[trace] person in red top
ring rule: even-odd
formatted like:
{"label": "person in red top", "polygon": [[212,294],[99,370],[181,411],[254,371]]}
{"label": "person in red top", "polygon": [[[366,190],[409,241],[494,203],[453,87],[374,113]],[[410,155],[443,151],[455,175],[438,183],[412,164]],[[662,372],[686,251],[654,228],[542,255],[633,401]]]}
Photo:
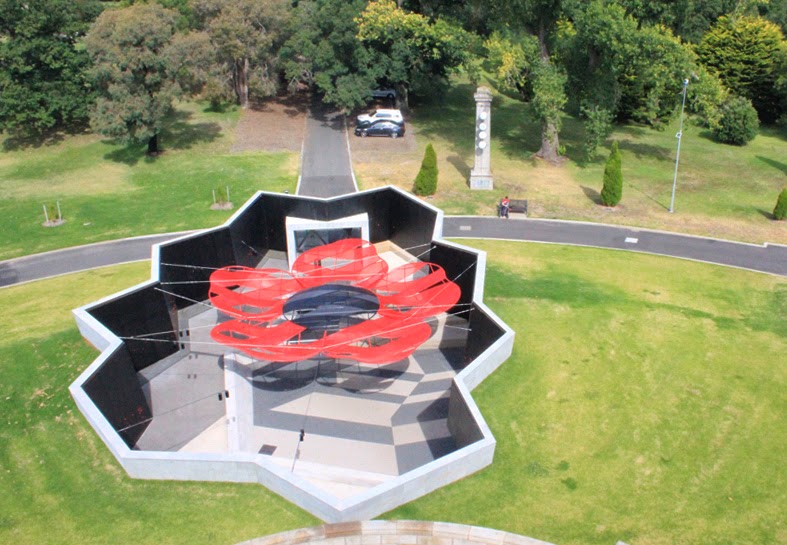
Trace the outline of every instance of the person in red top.
{"label": "person in red top", "polygon": [[501,200],[500,209],[500,217],[509,218],[510,201],[507,195]]}

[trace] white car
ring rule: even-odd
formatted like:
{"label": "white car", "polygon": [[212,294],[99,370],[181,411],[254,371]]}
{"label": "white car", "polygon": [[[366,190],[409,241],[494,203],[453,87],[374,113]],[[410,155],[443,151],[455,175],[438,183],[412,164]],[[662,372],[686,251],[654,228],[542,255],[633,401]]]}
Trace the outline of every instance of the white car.
{"label": "white car", "polygon": [[396,109],[378,109],[373,112],[366,114],[359,115],[357,118],[357,125],[360,126],[368,125],[376,121],[384,120],[399,124],[402,124],[404,121],[400,110]]}

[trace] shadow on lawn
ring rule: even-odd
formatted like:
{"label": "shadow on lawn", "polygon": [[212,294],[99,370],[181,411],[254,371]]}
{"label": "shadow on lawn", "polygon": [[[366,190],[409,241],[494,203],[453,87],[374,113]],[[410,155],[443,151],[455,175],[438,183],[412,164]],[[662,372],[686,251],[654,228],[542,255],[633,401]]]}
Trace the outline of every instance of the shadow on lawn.
{"label": "shadow on lawn", "polygon": [[586,197],[594,203],[598,205],[602,205],[603,204],[600,197],[600,192],[595,189],[589,187],[582,185],[584,186],[580,186]]}
{"label": "shadow on lawn", "polygon": [[783,163],[779,161],[774,160],[770,158],[759,155],[754,156],[759,160],[779,170],[787,177],[787,163]]}
{"label": "shadow on lawn", "polygon": [[10,134],[2,143],[2,147],[4,151],[15,151],[30,148],[40,148],[46,146],[52,146],[61,143],[66,137],[89,133],[87,124],[75,124],[66,128],[61,127],[52,129],[39,134]]}
{"label": "shadow on lawn", "polygon": [[[219,124],[211,122],[193,123],[188,121],[194,116],[191,112],[177,111],[168,118],[167,123],[159,135],[159,141],[160,153],[170,150],[181,150],[188,149],[197,144],[208,143],[213,141],[221,135],[221,128]],[[132,166],[143,160],[148,163],[156,161],[159,155],[147,155],[147,144],[130,144],[124,147],[116,149],[104,155],[105,159]]]}

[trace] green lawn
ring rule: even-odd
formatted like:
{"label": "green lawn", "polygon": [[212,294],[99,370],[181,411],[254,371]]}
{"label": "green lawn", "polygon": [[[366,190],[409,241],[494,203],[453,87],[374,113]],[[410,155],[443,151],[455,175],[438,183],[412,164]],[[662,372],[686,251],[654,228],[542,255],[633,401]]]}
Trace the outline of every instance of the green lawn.
{"label": "green lawn", "polygon": [[[273,191],[294,190],[297,179],[297,153],[229,153],[239,112],[214,113],[197,104],[182,104],[169,121],[160,139],[164,153],[154,158],[146,157],[145,146],[121,147],[93,135],[69,136],[60,143],[0,151],[0,232],[5,234],[0,241],[0,260],[63,247],[130,236],[215,226],[226,220],[232,211],[211,211],[212,189],[230,187],[230,196],[237,207],[259,189]],[[42,206],[59,200],[66,223],[57,228],[45,228]]]}
{"label": "green lawn", "polygon": [[[609,544],[622,540],[634,545],[730,543],[770,544],[784,541],[786,374],[783,362],[787,338],[787,282],[784,278],[654,256],[548,245],[471,241],[467,244],[489,251],[486,302],[517,331],[514,355],[476,390],[475,396],[499,443],[492,467],[389,513],[385,517],[455,521],[518,532],[562,545]],[[97,354],[78,335],[69,310],[148,278],[148,263],[139,263],[1,289],[0,383],[4,384],[0,437],[0,543],[65,544],[139,543],[230,544],[256,536],[316,524],[317,520],[257,485],[144,481],[129,479],[76,409],[66,388]]]}

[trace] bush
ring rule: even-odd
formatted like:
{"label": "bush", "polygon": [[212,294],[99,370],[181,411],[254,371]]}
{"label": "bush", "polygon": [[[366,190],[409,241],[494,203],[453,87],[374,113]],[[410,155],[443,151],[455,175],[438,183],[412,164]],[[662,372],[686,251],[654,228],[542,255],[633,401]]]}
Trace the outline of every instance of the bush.
{"label": "bush", "polygon": [[622,188],[623,184],[622,171],[622,160],[617,141],[613,142],[611,151],[605,167],[603,182],[603,187],[601,193],[601,200],[604,205],[609,206],[616,206],[620,201],[622,197]]}
{"label": "bush", "polygon": [[784,220],[787,216],[787,187],[784,187],[780,193],[775,207],[773,213],[776,220]]}
{"label": "bush", "polygon": [[714,137],[721,142],[736,145],[743,146],[754,138],[757,134],[759,126],[758,115],[750,100],[742,97],[734,97],[729,99],[721,106],[717,125],[713,130]]}
{"label": "bush", "polygon": [[603,108],[596,105],[583,105],[580,111],[585,120],[584,125],[586,137],[585,136],[584,150],[587,158],[591,160],[595,155],[597,148],[601,145],[612,130],[613,113],[608,109]]}
{"label": "bush", "polygon": [[426,147],[425,153],[420,170],[415,180],[414,187],[414,194],[421,196],[433,195],[436,191],[438,174],[437,157],[433,147],[430,142]]}

